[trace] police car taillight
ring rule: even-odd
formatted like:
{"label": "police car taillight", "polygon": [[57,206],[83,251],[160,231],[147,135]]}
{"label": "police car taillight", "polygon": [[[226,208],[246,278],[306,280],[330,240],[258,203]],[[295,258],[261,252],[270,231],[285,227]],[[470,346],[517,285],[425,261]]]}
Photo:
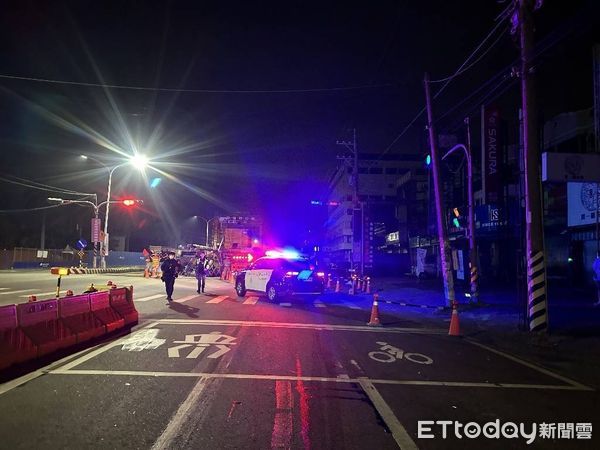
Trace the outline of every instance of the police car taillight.
{"label": "police car taillight", "polygon": [[286,276],[291,277],[291,276],[295,276],[299,275],[299,272],[295,271],[288,271],[287,273],[286,271]]}

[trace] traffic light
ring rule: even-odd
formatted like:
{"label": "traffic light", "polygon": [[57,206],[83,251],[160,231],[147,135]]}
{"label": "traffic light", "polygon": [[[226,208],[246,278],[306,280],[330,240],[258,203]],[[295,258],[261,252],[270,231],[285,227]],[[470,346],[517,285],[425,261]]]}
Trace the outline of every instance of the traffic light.
{"label": "traffic light", "polygon": [[125,199],[121,202],[124,206],[129,207],[131,207],[137,204],[143,204],[143,201],[138,199]]}
{"label": "traffic light", "polygon": [[467,229],[466,217],[463,213],[458,207],[454,207],[452,211],[452,223],[454,227],[459,229],[463,228]]}
{"label": "traffic light", "polygon": [[431,165],[432,159],[430,154],[427,154],[425,158],[425,164],[428,169]]}

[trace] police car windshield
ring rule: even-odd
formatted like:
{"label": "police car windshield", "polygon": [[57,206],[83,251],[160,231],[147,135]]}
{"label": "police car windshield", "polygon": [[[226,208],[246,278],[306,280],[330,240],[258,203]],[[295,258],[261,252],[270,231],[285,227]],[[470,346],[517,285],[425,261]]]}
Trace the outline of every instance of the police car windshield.
{"label": "police car windshield", "polygon": [[297,270],[295,271],[305,270],[310,268],[310,263],[306,260],[292,260],[284,259],[286,260],[282,260],[282,267],[286,270]]}

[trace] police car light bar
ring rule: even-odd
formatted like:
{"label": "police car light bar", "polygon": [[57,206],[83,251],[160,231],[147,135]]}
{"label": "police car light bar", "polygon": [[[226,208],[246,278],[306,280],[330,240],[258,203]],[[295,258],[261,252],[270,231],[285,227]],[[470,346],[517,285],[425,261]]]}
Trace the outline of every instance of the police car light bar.
{"label": "police car light bar", "polygon": [[297,252],[290,250],[279,251],[277,250],[269,250],[265,252],[266,256],[274,258],[296,259],[300,259],[300,254]]}

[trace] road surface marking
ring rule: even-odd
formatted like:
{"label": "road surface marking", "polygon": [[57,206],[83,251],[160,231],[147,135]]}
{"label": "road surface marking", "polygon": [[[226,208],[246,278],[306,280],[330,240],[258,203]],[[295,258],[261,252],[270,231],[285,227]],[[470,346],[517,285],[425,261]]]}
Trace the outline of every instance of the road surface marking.
{"label": "road surface marking", "polygon": [[359,382],[363,390],[368,397],[387,427],[392,433],[392,435],[400,448],[403,450],[418,450],[417,446],[401,423],[394,414],[389,406],[375,387],[371,381],[365,378],[360,378]]}
{"label": "road surface marking", "polygon": [[129,339],[123,343],[122,350],[126,350],[132,352],[134,351],[139,352],[146,349],[151,350],[156,349],[166,342],[166,339],[157,339],[160,329],[149,329],[140,330],[129,336]]}
{"label": "road surface marking", "polygon": [[467,338],[465,340],[474,345],[504,357],[512,361],[520,364],[542,373],[549,376],[557,379],[573,386],[585,390],[595,390],[591,388],[564,376],[555,373],[549,370],[519,358],[487,346]]}
{"label": "road surface marking", "polygon": [[[60,370],[67,371],[93,358],[106,351],[119,346],[123,345],[127,340],[131,338],[131,335],[126,335],[114,341],[104,344],[102,344],[94,350],[60,367]],[[158,322],[152,322],[137,329],[142,330],[153,328]]]}
{"label": "road surface marking", "polygon": [[293,425],[293,395],[290,381],[275,380],[276,408],[273,426],[271,444],[271,449],[284,448],[290,448],[291,444]]}
{"label": "road surface marking", "polygon": [[30,296],[31,295],[39,296],[39,297],[43,296],[52,295],[56,295],[56,290],[53,291],[44,293],[34,293],[18,296],[21,298],[26,298]]}
{"label": "road surface marking", "polygon": [[0,291],[7,290],[11,288],[4,287],[0,287]]}
{"label": "road surface marking", "polygon": [[316,307],[321,308],[328,306],[326,305],[322,302],[320,300],[316,300],[316,302],[315,300],[313,304],[315,308]]}
{"label": "road surface marking", "polygon": [[173,300],[174,301],[180,303],[182,303],[198,297],[197,293],[196,295],[191,295],[177,299]]}
{"label": "road surface marking", "polygon": [[251,321],[225,320],[215,320],[199,319],[195,320],[189,319],[158,319],[155,323],[177,325],[202,325],[245,326],[277,328],[308,329],[334,331],[359,331],[379,333],[409,333],[416,334],[447,335],[447,330],[439,329],[415,328],[405,328],[399,327],[389,328],[364,326],[342,325],[313,324],[277,322]]}
{"label": "road surface marking", "polygon": [[[52,370],[45,369],[44,373],[59,375],[79,375],[102,376],[106,375],[123,376],[194,378],[194,377],[236,379],[263,380],[285,380],[294,381],[319,382],[359,383],[361,378],[341,378],[306,376],[280,375],[268,375],[233,373],[180,372],[126,371],[67,369],[63,367]],[[390,385],[456,387],[463,388],[481,388],[514,389],[558,390],[573,391],[593,391],[594,389],[586,387],[580,387],[569,385],[547,385],[512,383],[461,382],[410,380],[369,379],[370,383]]]}
{"label": "road surface marking", "polygon": [[144,302],[160,298],[165,298],[165,294],[156,294],[150,296],[139,298],[134,298],[134,301],[137,302]]}
{"label": "road surface marking", "polygon": [[19,386],[28,382],[45,374],[69,360],[74,359],[88,351],[92,350],[99,346],[97,346],[86,349],[84,349],[72,355],[67,356],[45,367],[2,384],[0,384],[0,395],[1,395]]}
{"label": "road surface marking", "polygon": [[283,303],[279,303],[279,306],[287,307],[291,307],[292,306],[291,303],[287,302]]}
{"label": "road surface marking", "polygon": [[258,301],[259,300],[258,297],[249,297],[249,298],[245,300],[242,304],[245,305],[255,305]]}
{"label": "road surface marking", "polygon": [[213,304],[217,304],[229,298],[228,296],[218,296],[206,302],[207,303]]}
{"label": "road surface marking", "polygon": [[20,290],[17,290],[5,292],[0,292],[0,295],[4,295],[15,294],[19,293],[35,291],[37,289],[24,289]]}
{"label": "road surface marking", "polygon": [[345,302],[344,305],[351,309],[355,309],[359,310],[362,309],[361,307],[355,304],[347,302]]}
{"label": "road surface marking", "polygon": [[171,418],[167,426],[152,446],[152,450],[165,449],[173,448],[174,439],[179,436],[183,423],[186,421],[193,407],[200,403],[200,399],[206,389],[209,379],[201,377],[197,383],[195,384],[187,398],[182,403],[176,412]]}

